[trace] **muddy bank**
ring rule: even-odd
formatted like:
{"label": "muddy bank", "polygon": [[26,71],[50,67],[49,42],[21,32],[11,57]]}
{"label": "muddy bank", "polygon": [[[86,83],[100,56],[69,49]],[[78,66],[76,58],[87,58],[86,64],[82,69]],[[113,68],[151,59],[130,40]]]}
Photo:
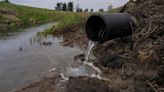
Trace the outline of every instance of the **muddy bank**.
{"label": "muddy bank", "polygon": [[52,76],[54,77],[50,77],[42,78],[41,81],[35,82],[31,84],[26,87],[25,87],[18,91],[14,91],[17,92],[64,92],[62,91],[58,91],[60,90],[58,89],[63,90],[57,87],[58,83],[59,85],[60,76],[54,75]]}
{"label": "muddy bank", "polygon": [[[93,53],[96,57],[96,60],[91,60],[94,64],[102,69],[104,76],[110,81],[103,81],[101,85],[96,85],[101,83],[96,79],[91,78],[86,78],[86,82],[84,77],[76,77],[67,81],[64,85],[66,90],[60,92],[88,92],[95,89],[99,90],[100,89],[96,86],[100,86],[104,92],[164,92],[164,79],[163,81],[164,73],[163,75],[164,69],[164,52],[163,54],[164,48],[164,37],[163,33],[164,25],[163,27],[164,22],[163,20],[164,14],[162,10],[164,2],[160,0],[139,0],[135,1],[131,1],[124,6],[121,10],[121,12],[127,12],[137,19],[137,24],[132,35],[127,37],[115,39],[104,43],[99,45],[95,48]],[[88,40],[84,38],[86,38],[85,32],[79,30],[80,27],[72,27],[68,30],[72,30],[63,34],[63,38],[65,39],[61,44],[65,46],[71,46],[77,45],[81,47],[81,48],[85,50]],[[80,54],[75,57],[76,58],[84,59],[84,55]],[[49,91],[46,87],[45,89],[44,91]],[[55,90],[52,90],[48,92],[55,92]],[[47,87],[50,85],[42,84]],[[30,87],[27,89],[29,90],[32,88]],[[25,92],[23,90],[18,92]],[[49,77],[47,80],[48,81]]]}
{"label": "muddy bank", "polygon": [[20,90],[14,92],[101,92],[99,91],[104,92],[113,92],[109,85],[110,84],[106,82],[98,79],[96,78],[92,78],[84,76],[74,77],[70,77],[68,81],[62,81],[62,79],[60,75],[53,75],[53,76],[52,78],[52,74],[50,78],[50,76],[45,78],[41,79],[41,81],[35,82],[31,84],[26,87],[25,87]]}
{"label": "muddy bank", "polygon": [[75,23],[74,25],[66,26],[65,28],[58,30],[54,31],[54,36],[62,36],[63,38],[63,42],[61,42],[61,45],[65,46],[74,47],[72,46],[77,46],[84,50],[85,50],[86,46],[87,48],[88,39],[84,30],[85,30],[85,28],[84,24],[78,24],[76,25]]}

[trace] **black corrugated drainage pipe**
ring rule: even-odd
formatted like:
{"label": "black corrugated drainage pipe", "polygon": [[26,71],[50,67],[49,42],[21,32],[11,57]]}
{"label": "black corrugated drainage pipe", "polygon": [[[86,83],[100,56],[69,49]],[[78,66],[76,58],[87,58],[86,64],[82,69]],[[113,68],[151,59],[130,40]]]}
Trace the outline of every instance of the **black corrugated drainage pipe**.
{"label": "black corrugated drainage pipe", "polygon": [[98,42],[102,43],[106,41],[120,37],[128,36],[128,35],[132,34],[133,29],[134,25],[134,23],[133,19],[129,14],[123,13],[115,13],[111,14],[111,13],[109,14],[94,14],[89,17],[86,24],[86,32],[89,39],[93,41],[100,41]]}

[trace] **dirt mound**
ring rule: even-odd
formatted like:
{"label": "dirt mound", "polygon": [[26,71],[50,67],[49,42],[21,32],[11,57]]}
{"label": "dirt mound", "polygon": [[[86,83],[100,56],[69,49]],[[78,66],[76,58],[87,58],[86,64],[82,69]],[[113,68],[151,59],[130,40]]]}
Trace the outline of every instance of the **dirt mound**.
{"label": "dirt mound", "polygon": [[[133,34],[131,36],[123,38],[120,39],[120,38],[112,40],[100,45],[95,49],[94,53],[95,55],[102,64],[104,67],[108,67],[112,71],[110,75],[111,76],[115,76],[110,80],[116,80],[112,82],[112,87],[118,88],[121,92],[126,90],[126,92],[159,92],[163,91],[164,83],[162,76],[163,76],[164,56],[164,10],[163,12],[164,6],[164,1],[162,0],[138,0],[134,1],[132,0],[126,4],[121,10],[121,12],[125,12],[131,14],[136,20],[136,26],[133,30]],[[125,89],[123,89],[118,85],[121,84],[125,84]],[[120,68],[120,63],[121,65],[122,68]]]}

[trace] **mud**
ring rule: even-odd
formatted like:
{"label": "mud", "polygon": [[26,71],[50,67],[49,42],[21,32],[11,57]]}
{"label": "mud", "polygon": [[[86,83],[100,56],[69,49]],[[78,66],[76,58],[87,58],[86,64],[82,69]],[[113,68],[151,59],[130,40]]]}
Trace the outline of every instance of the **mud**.
{"label": "mud", "polygon": [[87,48],[88,39],[86,35],[84,29],[85,31],[84,27],[85,29],[84,25],[73,25],[69,26],[63,29],[59,30],[57,30],[57,32],[59,31],[61,33],[55,33],[54,32],[54,36],[62,35],[64,40],[62,40],[64,41],[60,43],[64,46],[74,47],[72,46],[77,46],[84,50],[85,50],[86,46]]}
{"label": "mud", "polygon": [[50,77],[42,78],[41,81],[38,81],[33,83],[29,85],[28,86],[14,92],[61,92],[63,91],[59,91],[57,87],[57,85],[59,82],[60,76],[54,75],[52,76],[54,77]]}
{"label": "mud", "polygon": [[84,77],[80,76],[82,77],[70,77],[70,79],[67,83],[66,88],[66,92],[113,92],[111,88],[110,88],[108,83],[105,82],[95,78]]}

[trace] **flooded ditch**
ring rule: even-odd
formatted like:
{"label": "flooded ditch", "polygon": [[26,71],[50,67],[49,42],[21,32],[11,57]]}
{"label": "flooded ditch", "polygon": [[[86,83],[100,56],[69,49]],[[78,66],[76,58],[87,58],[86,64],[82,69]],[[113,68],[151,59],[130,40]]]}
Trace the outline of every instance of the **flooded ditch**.
{"label": "flooded ditch", "polygon": [[52,26],[55,23],[50,23],[48,24],[42,25],[25,29],[22,29],[22,32],[18,33],[15,35],[10,37],[2,38],[0,40],[0,82],[0,91],[3,92],[7,92],[26,85],[34,81],[39,80],[39,79],[43,74],[44,73],[50,71],[54,68],[56,68],[59,70],[66,70],[62,68],[66,68],[72,65],[73,63],[73,57],[77,54],[82,53],[82,51],[77,47],[72,48],[68,47],[61,46],[59,43],[62,41],[62,37],[58,38],[59,37],[52,37],[50,36],[41,40],[37,42],[33,40],[30,39],[34,39],[37,32],[43,31],[47,28]]}
{"label": "flooded ditch", "polygon": [[[85,88],[79,86],[84,84],[90,85],[90,82],[89,84],[86,82],[91,80],[91,85],[92,86],[96,85],[100,85],[99,83],[95,84],[94,81],[99,80],[98,82],[105,79],[99,75],[101,71],[98,67],[94,66],[93,63],[89,62],[89,54],[94,46],[90,43],[91,46],[87,55],[86,56],[86,60],[84,61],[79,60],[79,57],[76,61],[74,57],[85,52],[84,50],[77,46],[70,47],[64,46],[61,43],[64,41],[63,36],[53,37],[55,36],[50,36],[44,37],[36,36],[37,33],[43,31],[47,28],[53,26],[51,25],[55,25],[55,23],[47,23],[49,24],[40,25],[40,26],[23,29],[21,30],[22,32],[16,34],[9,37],[3,38],[0,39],[0,72],[0,92],[12,92],[28,85],[31,83],[42,80],[42,79],[46,74],[50,74],[54,76],[61,76],[55,79],[59,81],[56,85],[60,85],[56,88],[60,89],[61,90],[63,86],[67,91],[71,92],[72,87],[75,87],[74,92],[76,89],[76,87],[81,87],[83,91],[80,92],[89,92],[91,91],[86,91]],[[81,84],[74,86],[76,81],[77,80],[81,81]],[[92,88],[94,89],[87,89],[90,90],[94,90],[97,88]],[[30,92],[36,92],[38,91],[34,90]],[[67,85],[70,83],[70,86]],[[59,90],[57,91],[60,92]]]}

